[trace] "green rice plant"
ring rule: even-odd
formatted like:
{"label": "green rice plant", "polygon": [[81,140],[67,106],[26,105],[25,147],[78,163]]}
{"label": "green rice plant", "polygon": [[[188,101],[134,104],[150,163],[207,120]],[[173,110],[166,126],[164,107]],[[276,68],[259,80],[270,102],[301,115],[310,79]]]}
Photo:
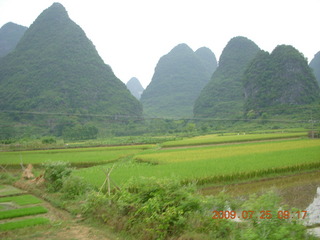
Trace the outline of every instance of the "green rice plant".
{"label": "green rice plant", "polygon": [[0,216],[0,220],[3,219],[7,219],[12,218],[25,216],[34,215],[45,213],[49,212],[48,211],[45,207],[41,206],[35,206],[33,207],[23,208],[15,209],[4,211],[1,212]]}
{"label": "green rice plant", "polygon": [[245,134],[247,135],[241,134],[237,134],[224,136],[220,136],[216,134],[212,135],[207,135],[190,138],[185,139],[177,141],[171,141],[163,143],[162,146],[164,148],[174,147],[187,146],[193,146],[211,144],[216,144],[231,143],[251,141],[270,140],[274,139],[293,138],[307,136],[307,132],[300,132],[298,133],[278,133],[256,134]]}
{"label": "green rice plant", "polygon": [[0,164],[5,164],[9,166],[16,166],[20,167],[21,159],[24,164],[36,164],[40,165],[48,161],[65,161],[75,165],[82,165],[87,166],[105,163],[112,162],[129,155],[133,155],[150,148],[154,147],[154,145],[137,145],[133,146],[106,147],[84,148],[69,149],[49,150],[22,151],[16,152],[0,152]]}
{"label": "green rice plant", "polygon": [[40,218],[34,218],[26,219],[18,221],[4,223],[0,224],[0,231],[7,231],[22,228],[34,226],[43,224],[47,224],[50,223],[49,219],[45,218]]}
{"label": "green rice plant", "polygon": [[0,190],[0,197],[2,197],[12,195],[19,194],[23,193],[23,191],[10,185],[5,185],[5,187],[4,188]]}
{"label": "green rice plant", "polygon": [[[302,140],[252,143],[184,149],[157,150],[152,153],[144,154],[138,154],[135,158],[143,161],[137,162],[125,162],[116,166],[111,174],[111,178],[115,183],[120,184],[124,183],[129,179],[136,176],[163,178],[175,178],[187,182],[198,181],[198,184],[229,181],[240,179],[247,179],[280,173],[290,172],[317,168],[320,161],[320,140],[311,140],[305,139]],[[105,174],[101,169],[111,167],[111,163],[110,165],[98,166],[77,170],[73,174],[81,176],[95,186],[100,187],[105,179]],[[151,164],[149,162],[158,164]]]}
{"label": "green rice plant", "polygon": [[0,203],[3,202],[13,202],[21,206],[26,205],[33,204],[37,204],[43,202],[40,199],[32,195],[20,195],[18,196],[4,197],[0,198]]}
{"label": "green rice plant", "polygon": [[147,152],[135,155],[135,159],[148,162],[160,164],[165,164],[177,162],[191,162],[198,161],[219,159],[228,157],[251,156],[255,154],[267,153],[281,151],[300,149],[308,148],[311,147],[320,148],[320,140],[312,140],[304,139],[302,140],[279,141],[269,142],[245,143],[230,145],[226,145],[210,146],[198,148],[176,149],[171,149],[156,151],[149,153]]}

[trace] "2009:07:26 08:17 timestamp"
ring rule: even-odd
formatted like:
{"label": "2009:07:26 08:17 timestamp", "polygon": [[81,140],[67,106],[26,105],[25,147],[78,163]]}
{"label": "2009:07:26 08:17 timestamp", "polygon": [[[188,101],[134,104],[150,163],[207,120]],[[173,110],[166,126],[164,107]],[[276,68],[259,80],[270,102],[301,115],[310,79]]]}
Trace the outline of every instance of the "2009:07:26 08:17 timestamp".
{"label": "2009:07:26 08:17 timestamp", "polygon": [[[236,211],[214,211],[211,213],[215,214],[211,217],[214,219],[237,219],[235,218],[242,219],[250,219],[254,218],[261,219],[271,219],[273,218],[273,214],[269,211],[261,211],[256,213],[255,211],[245,211],[247,210],[240,212],[238,215]],[[277,211],[277,216],[275,216],[279,219],[294,219],[292,218],[299,219],[305,219],[307,216],[307,211],[297,211],[279,210],[281,211]]]}

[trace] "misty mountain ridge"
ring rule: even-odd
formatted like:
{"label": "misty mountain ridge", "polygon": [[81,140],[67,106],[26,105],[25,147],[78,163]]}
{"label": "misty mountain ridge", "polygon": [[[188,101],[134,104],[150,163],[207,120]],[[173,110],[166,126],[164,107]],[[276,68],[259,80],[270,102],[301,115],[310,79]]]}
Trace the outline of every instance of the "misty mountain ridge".
{"label": "misty mountain ridge", "polygon": [[192,112],[193,104],[202,89],[209,80],[217,65],[215,56],[210,49],[206,48],[199,49],[195,52],[186,44],[180,44],[175,47],[167,54],[161,57],[157,64],[152,80],[143,93],[141,97],[141,103],[143,104],[144,114],[148,116],[167,117],[189,117],[193,115]]}
{"label": "misty mountain ridge", "polygon": [[311,61],[309,65],[313,70],[315,76],[320,87],[320,51],[317,53],[316,53],[314,57]]}
{"label": "misty mountain ridge", "polygon": [[193,112],[196,117],[218,117],[216,118],[234,117],[242,115],[244,103],[242,81],[242,76],[248,64],[253,59],[260,49],[254,42],[244,37],[239,36],[231,39],[227,44],[223,50],[219,60],[219,66],[213,74],[211,79],[203,89],[195,102]]}
{"label": "misty mountain ridge", "polygon": [[25,32],[28,28],[11,22],[8,22],[0,28],[0,58],[4,57],[5,56],[13,50],[16,46]]}
{"label": "misty mountain ridge", "polygon": [[312,71],[303,55],[296,49],[289,45],[279,45],[269,54],[268,52],[262,51],[255,57],[248,67],[243,77],[245,101],[245,111],[247,112],[251,111],[251,114],[261,114],[265,108],[275,108],[279,106],[305,105],[315,103],[319,98],[319,86]]}
{"label": "misty mountain ridge", "polygon": [[144,89],[140,82],[137,78],[134,77],[132,78],[128,81],[126,85],[129,90],[133,96],[137,98],[139,100],[144,90]]}

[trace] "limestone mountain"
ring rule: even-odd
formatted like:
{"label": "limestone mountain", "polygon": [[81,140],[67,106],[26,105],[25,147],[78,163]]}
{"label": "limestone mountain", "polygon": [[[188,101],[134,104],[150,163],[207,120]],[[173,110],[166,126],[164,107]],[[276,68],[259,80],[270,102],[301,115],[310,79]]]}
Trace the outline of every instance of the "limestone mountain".
{"label": "limestone mountain", "polygon": [[309,65],[313,70],[315,76],[318,82],[318,83],[320,87],[320,50],[314,57],[311,61]]}
{"label": "limestone mountain", "polygon": [[252,41],[244,37],[236,37],[231,39],[223,50],[219,60],[219,66],[213,74],[211,79],[201,92],[194,105],[194,115],[198,117],[212,117],[217,118],[234,117],[242,115],[244,100],[243,94],[242,77],[243,73],[248,65],[259,51],[259,47]]}
{"label": "limestone mountain", "polygon": [[268,107],[276,108],[280,106],[287,106],[311,104],[318,100],[319,96],[319,88],[314,75],[307,61],[301,53],[293,47],[288,45],[280,45],[275,48],[271,54],[261,51],[250,64],[244,74],[243,83],[244,83],[245,109],[246,112],[253,111],[256,113],[263,113]]}
{"label": "limestone mountain", "polygon": [[23,35],[27,29],[28,28],[11,22],[8,22],[0,28],[0,58],[4,57],[14,49]]}
{"label": "limestone mountain", "polygon": [[159,62],[158,62],[151,82],[141,96],[141,103],[143,104],[144,112],[147,116],[168,117],[185,117],[192,116],[192,111],[194,102],[202,89],[210,79],[212,73],[215,69],[217,64],[214,54],[207,48],[202,48],[194,52],[187,44],[180,44],[175,47],[167,54],[160,58]]}
{"label": "limestone mountain", "polygon": [[104,63],[91,41],[87,38],[85,32],[74,22],[70,19],[66,10],[61,4],[55,2],[52,6],[42,12],[25,33],[16,47],[15,51],[0,60],[0,110],[32,111],[58,113],[108,114],[113,115],[123,114],[136,116],[142,114],[142,107],[138,100],[134,98],[124,84],[114,74],[111,68]]}
{"label": "limestone mountain", "polygon": [[136,78],[134,77],[132,78],[128,81],[126,85],[129,90],[133,96],[134,96],[139,100],[141,96],[142,92],[143,94],[144,89],[141,84],[139,80]]}
{"label": "limestone mountain", "polygon": [[211,77],[214,71],[216,70],[217,66],[217,62],[216,58],[214,54],[209,48],[205,47],[201,47],[195,51],[195,53],[202,62],[205,68],[206,68],[207,74]]}

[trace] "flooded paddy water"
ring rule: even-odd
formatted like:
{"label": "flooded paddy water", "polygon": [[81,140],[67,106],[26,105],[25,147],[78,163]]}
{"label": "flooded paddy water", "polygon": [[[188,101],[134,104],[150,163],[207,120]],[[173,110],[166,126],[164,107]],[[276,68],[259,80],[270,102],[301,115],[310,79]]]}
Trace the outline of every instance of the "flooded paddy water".
{"label": "flooded paddy water", "polygon": [[316,171],[295,174],[293,175],[278,177],[277,178],[263,179],[256,181],[227,185],[215,186],[211,187],[207,187],[200,190],[202,194],[206,195],[210,195],[218,193],[224,191],[228,194],[234,197],[248,197],[249,195],[254,193],[261,194],[272,190],[279,194],[283,200],[283,204],[298,208],[302,210],[306,209],[313,201],[317,194],[317,188],[320,187],[320,170]]}
{"label": "flooded paddy water", "polygon": [[264,179],[257,181],[221,186],[207,187],[200,190],[203,195],[213,195],[218,193],[224,191],[231,196],[237,198],[246,198],[255,193],[262,194],[271,190],[276,192],[282,199],[282,204],[287,205],[291,208],[294,207],[308,212],[308,218],[304,220],[304,224],[310,227],[309,232],[320,238],[320,170],[311,172],[295,174],[290,176],[285,176],[269,179]]}

